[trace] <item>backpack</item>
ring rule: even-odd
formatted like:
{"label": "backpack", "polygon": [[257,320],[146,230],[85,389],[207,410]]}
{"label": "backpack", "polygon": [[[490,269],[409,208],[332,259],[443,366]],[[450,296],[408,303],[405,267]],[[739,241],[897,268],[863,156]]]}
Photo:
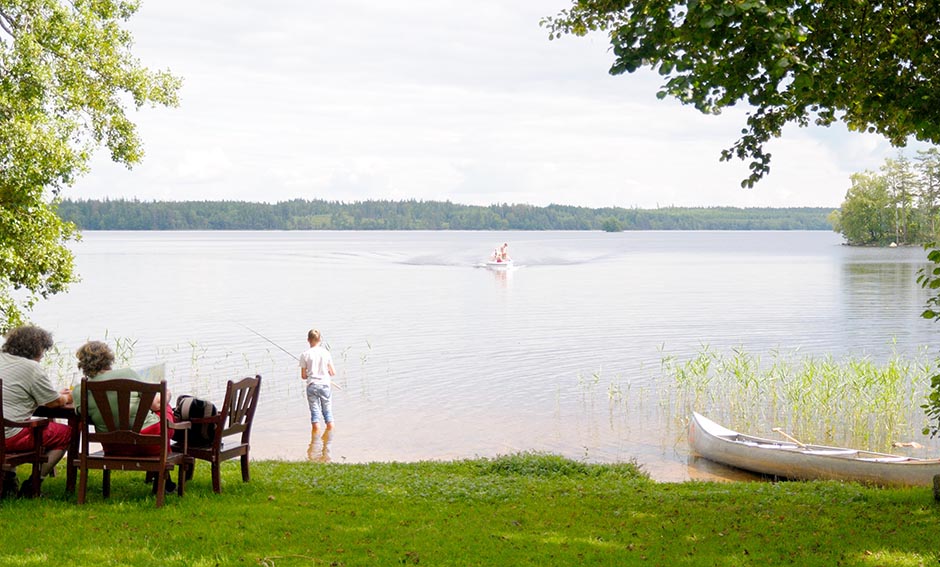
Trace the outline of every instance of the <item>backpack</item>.
{"label": "backpack", "polygon": [[[188,421],[193,418],[215,417],[218,413],[217,408],[211,401],[198,398],[188,395],[182,395],[177,398],[176,406],[174,410],[174,417],[177,422]],[[199,423],[192,426],[188,433],[188,443],[192,446],[205,446],[211,444],[215,437],[216,423]],[[173,436],[173,440],[178,443],[182,443],[186,434],[186,430],[175,430]]]}

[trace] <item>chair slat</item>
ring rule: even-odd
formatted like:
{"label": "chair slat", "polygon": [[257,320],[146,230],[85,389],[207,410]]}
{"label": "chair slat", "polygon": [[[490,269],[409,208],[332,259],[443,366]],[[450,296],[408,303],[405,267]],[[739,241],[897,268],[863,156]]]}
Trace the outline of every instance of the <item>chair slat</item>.
{"label": "chair slat", "polygon": [[[191,460],[185,454],[169,451],[168,446],[169,425],[165,405],[167,393],[165,380],[157,384],[125,379],[94,381],[83,379],[81,386],[83,404],[81,408],[82,422],[82,438],[80,454],[76,462],[79,468],[79,479],[78,500],[81,505],[86,499],[88,469],[103,469],[107,474],[103,475],[103,492],[106,498],[110,492],[110,470],[146,471],[156,473],[155,491],[157,508],[164,504],[164,473],[175,468],[179,469],[178,495],[183,496],[186,477],[186,464]],[[89,442],[101,443],[105,445],[118,444],[136,448],[158,446],[156,454],[109,455],[103,451],[92,452],[89,448]],[[157,414],[161,427],[160,435],[146,435],[141,433],[146,426],[146,420],[158,395],[162,403]],[[100,431],[92,425],[89,416],[89,406],[93,399],[105,427]]]}
{"label": "chair slat", "polygon": [[[220,465],[222,461],[240,456],[243,481],[248,482],[250,478],[249,469],[250,432],[261,384],[261,376],[257,375],[253,378],[245,378],[238,381],[228,381],[225,396],[220,413],[216,417],[193,421],[206,423],[211,421],[217,424],[215,436],[211,445],[207,447],[187,447],[187,455],[195,459],[205,460],[211,463],[213,490],[217,493],[221,492]],[[240,442],[225,441],[225,438],[241,434]]]}

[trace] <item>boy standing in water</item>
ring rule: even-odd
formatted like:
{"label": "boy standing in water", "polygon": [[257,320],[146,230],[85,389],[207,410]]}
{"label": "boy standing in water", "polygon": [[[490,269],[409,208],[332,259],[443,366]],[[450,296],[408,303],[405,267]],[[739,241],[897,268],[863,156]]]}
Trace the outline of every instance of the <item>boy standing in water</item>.
{"label": "boy standing in water", "polygon": [[301,371],[301,379],[305,380],[307,396],[311,418],[311,441],[315,438],[318,432],[318,425],[321,420],[325,422],[326,433],[333,429],[333,420],[331,404],[331,377],[336,376],[331,355],[327,349],[321,345],[321,333],[315,329],[310,329],[307,338],[310,348],[302,353],[299,359]]}

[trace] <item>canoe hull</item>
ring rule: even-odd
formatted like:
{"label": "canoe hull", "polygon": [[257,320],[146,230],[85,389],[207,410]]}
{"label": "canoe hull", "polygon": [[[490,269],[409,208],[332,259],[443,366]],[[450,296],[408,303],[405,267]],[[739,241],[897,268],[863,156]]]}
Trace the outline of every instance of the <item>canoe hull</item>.
{"label": "canoe hull", "polygon": [[690,425],[689,440],[691,447],[696,454],[713,461],[758,473],[792,479],[815,480],[839,480],[886,486],[932,486],[934,475],[940,475],[940,459],[919,459],[894,455],[815,445],[800,446],[795,443],[778,441],[745,435],[723,427],[697,413],[693,413]]}

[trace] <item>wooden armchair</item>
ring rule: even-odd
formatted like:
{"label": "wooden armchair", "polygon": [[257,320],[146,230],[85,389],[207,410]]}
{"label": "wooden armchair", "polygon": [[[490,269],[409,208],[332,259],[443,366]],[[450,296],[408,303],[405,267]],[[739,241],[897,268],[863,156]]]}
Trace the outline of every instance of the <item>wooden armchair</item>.
{"label": "wooden armchair", "polygon": [[[3,407],[2,380],[0,380],[0,421],[3,427],[16,427],[30,429],[33,440],[33,450],[11,452],[6,449],[5,437],[0,434],[0,474],[8,470],[13,470],[17,466],[23,464],[32,464],[30,480],[33,490],[29,493],[36,497],[40,494],[41,472],[43,464],[48,460],[42,445],[42,439],[43,431],[49,422],[47,418],[34,418],[23,422],[8,420],[3,415]],[[4,496],[2,483],[0,483],[0,499]]]}
{"label": "wooden armchair", "polygon": [[[156,495],[156,507],[162,507],[165,499],[165,476],[178,466],[179,480],[177,486],[178,495],[183,496],[185,487],[187,458],[185,454],[186,439],[182,445],[183,452],[173,452],[168,449],[169,429],[189,429],[189,422],[173,423],[168,420],[166,404],[167,400],[166,382],[150,383],[125,379],[90,381],[83,379],[81,385],[81,418],[82,425],[81,446],[76,464],[79,470],[78,504],[85,503],[89,469],[101,469],[103,473],[103,497],[110,497],[110,474],[112,470],[139,471],[155,474],[154,491]],[[141,434],[146,419],[155,398],[158,394],[162,402],[158,416],[162,423],[159,435]],[[121,445],[152,454],[106,454],[103,450],[92,453],[89,448],[90,443],[99,443],[110,446]],[[104,425],[100,432],[89,420],[89,407],[91,399],[95,402]],[[134,400],[138,403],[132,412]]]}
{"label": "wooden armchair", "polygon": [[[225,396],[221,410],[216,416],[204,418],[191,418],[193,426],[206,423],[216,424],[214,438],[210,445],[203,447],[189,446],[185,451],[190,458],[208,461],[211,465],[213,492],[221,493],[220,462],[240,456],[243,482],[250,481],[249,467],[250,435],[261,383],[261,376],[257,375],[253,378],[245,378],[238,381],[228,381]],[[238,439],[225,440],[238,434]],[[189,466],[194,468],[194,460]]]}

